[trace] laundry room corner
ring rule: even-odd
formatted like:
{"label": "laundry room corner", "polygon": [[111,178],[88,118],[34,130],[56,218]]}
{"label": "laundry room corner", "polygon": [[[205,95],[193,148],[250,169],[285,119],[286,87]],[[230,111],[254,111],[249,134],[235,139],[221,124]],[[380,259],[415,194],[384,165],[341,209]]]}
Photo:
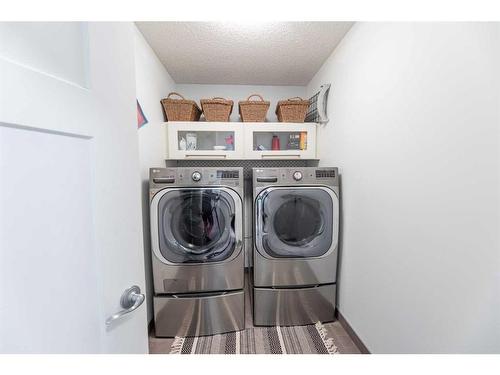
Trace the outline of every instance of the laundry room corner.
{"label": "laundry room corner", "polygon": [[141,177],[141,199],[142,209],[144,254],[146,273],[146,291],[147,313],[148,323],[153,319],[152,294],[151,246],[149,209],[149,169],[153,167],[164,167],[167,143],[165,133],[165,117],[159,101],[177,88],[174,81],[135,25],[134,26],[135,66],[137,104],[142,114],[142,121],[138,118],[138,128],[139,158]]}

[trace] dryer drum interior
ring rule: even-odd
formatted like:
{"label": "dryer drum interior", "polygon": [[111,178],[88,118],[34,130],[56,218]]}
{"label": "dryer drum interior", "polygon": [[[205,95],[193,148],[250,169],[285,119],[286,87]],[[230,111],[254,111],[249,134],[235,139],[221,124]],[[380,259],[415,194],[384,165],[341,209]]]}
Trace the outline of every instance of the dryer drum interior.
{"label": "dryer drum interior", "polygon": [[272,257],[281,258],[297,258],[318,257],[324,255],[330,250],[333,239],[333,203],[330,195],[322,189],[312,188],[304,189],[285,188],[281,189],[269,189],[263,193],[256,203],[261,206],[256,219],[261,221],[261,230],[259,242],[262,246],[262,250]]}
{"label": "dryer drum interior", "polygon": [[276,211],[273,223],[274,231],[279,239],[288,245],[298,247],[306,245],[323,233],[325,220],[324,216],[318,201],[309,198],[305,196],[295,195],[290,195],[280,207]]}

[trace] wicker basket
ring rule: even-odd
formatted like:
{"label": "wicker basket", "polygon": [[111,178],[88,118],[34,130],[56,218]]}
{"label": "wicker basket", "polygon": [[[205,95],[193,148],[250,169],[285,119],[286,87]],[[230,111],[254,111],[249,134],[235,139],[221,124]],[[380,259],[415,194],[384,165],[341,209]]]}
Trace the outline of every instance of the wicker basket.
{"label": "wicker basket", "polygon": [[[201,114],[201,110],[195,101],[191,100],[186,100],[181,94],[174,92],[170,92],[167,98],[161,100],[161,104],[162,104],[166,115],[167,121],[198,121]],[[182,99],[175,99],[169,98],[173,95],[176,95]]]}
{"label": "wicker basket", "polygon": [[201,99],[200,101],[201,105],[206,121],[213,121],[228,122],[230,119],[230,115],[232,111],[233,107],[233,101],[229,100],[219,97],[215,97],[211,99]]}
{"label": "wicker basket", "polygon": [[[270,101],[265,101],[261,95],[257,94],[252,94],[244,101],[239,101],[239,112],[243,122],[264,122],[270,105]],[[253,97],[257,97],[261,100],[249,100]]]}
{"label": "wicker basket", "polygon": [[295,122],[299,123],[304,122],[309,104],[309,100],[304,100],[299,97],[295,97],[283,101],[279,101],[276,108],[276,112],[279,122]]}

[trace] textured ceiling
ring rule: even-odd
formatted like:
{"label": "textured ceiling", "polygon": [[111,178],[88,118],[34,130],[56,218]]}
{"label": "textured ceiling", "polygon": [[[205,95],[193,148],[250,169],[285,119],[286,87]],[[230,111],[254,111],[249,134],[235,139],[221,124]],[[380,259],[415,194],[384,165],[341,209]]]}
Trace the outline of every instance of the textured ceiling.
{"label": "textured ceiling", "polygon": [[349,22],[287,22],[265,23],[191,22],[136,22],[137,26],[173,78],[178,83],[217,84],[291,85],[306,85],[353,24]]}

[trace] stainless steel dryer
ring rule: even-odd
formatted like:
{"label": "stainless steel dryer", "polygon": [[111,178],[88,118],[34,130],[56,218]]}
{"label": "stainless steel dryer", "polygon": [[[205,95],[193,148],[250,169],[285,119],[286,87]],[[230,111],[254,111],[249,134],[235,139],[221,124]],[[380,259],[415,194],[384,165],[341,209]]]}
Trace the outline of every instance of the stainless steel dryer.
{"label": "stainless steel dryer", "polygon": [[337,168],[323,168],[304,167],[300,168],[253,168],[254,226],[254,250],[253,295],[254,325],[297,325],[334,320],[338,250],[339,216],[339,185]]}
{"label": "stainless steel dryer", "polygon": [[151,168],[150,173],[150,210],[154,291],[155,335],[162,337],[210,335],[244,329],[244,291],[243,212],[242,204],[243,188],[243,168],[220,169],[216,168]]}

